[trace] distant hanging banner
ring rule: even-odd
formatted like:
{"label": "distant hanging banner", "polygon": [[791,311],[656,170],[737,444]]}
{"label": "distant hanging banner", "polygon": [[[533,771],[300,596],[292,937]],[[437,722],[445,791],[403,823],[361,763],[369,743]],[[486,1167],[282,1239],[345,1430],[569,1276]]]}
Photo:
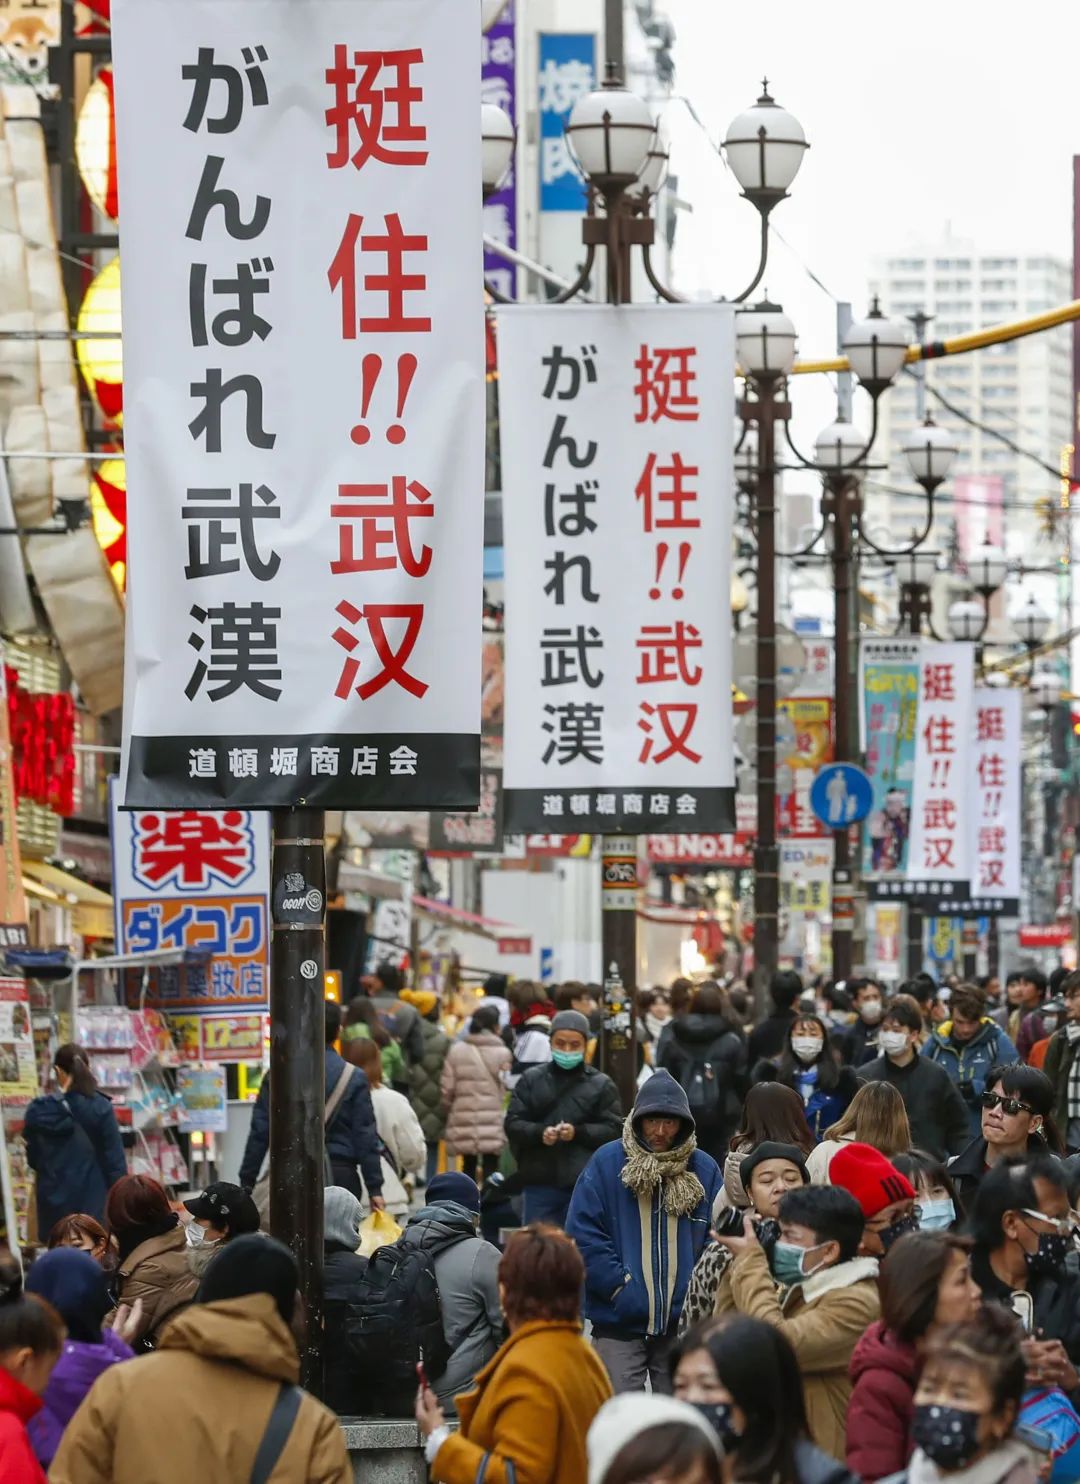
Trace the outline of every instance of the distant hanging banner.
{"label": "distant hanging banner", "polygon": [[123,239],[125,429],[129,498],[128,620],[123,773],[125,806],[471,808],[478,802],[480,642],[474,595],[481,593],[484,409],[479,98],[475,0],[353,0],[348,4],[297,5],[294,0],[114,0],[112,22]]}
{"label": "distant hanging banner", "polygon": [[731,628],[728,593],[733,481],[733,314],[729,306],[515,308],[499,312],[501,425],[506,565],[506,828],[646,833],[722,832],[733,828],[735,770],[731,709]]}
{"label": "distant hanging banner", "polygon": [[866,770],[873,787],[873,804],[864,834],[864,872],[878,876],[897,876],[906,871],[910,838],[915,767],[920,643],[916,638],[864,639],[860,648],[861,738]]}
{"label": "distant hanging banner", "polygon": [[975,866],[972,824],[972,741],[975,730],[974,691],[974,645],[962,643],[941,644],[923,641],[920,648],[911,840],[906,874],[909,880],[939,886],[948,883],[971,883]]}
{"label": "distant hanging banner", "polygon": [[985,687],[974,691],[975,720],[974,755],[975,807],[974,816],[976,871],[972,881],[972,893],[980,898],[994,898],[992,910],[1005,915],[1018,915],[1021,886],[1021,797],[1022,695],[1018,689]]}

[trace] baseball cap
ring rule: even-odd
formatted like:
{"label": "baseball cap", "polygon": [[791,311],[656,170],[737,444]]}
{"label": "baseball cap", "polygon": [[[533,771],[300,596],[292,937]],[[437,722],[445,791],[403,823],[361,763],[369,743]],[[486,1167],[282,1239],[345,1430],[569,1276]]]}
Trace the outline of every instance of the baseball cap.
{"label": "baseball cap", "polygon": [[192,1216],[200,1220],[208,1220],[216,1229],[229,1231],[230,1238],[256,1232],[261,1228],[259,1212],[252,1197],[238,1185],[226,1182],[214,1182],[196,1196],[182,1203]]}

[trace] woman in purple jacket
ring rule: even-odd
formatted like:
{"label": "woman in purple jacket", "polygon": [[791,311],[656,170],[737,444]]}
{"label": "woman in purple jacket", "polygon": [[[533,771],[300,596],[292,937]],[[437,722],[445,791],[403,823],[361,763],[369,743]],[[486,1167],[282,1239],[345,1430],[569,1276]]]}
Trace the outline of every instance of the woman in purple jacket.
{"label": "woman in purple jacket", "polygon": [[68,1332],[61,1354],[43,1394],[43,1407],[27,1428],[35,1454],[45,1471],[50,1467],[66,1427],[100,1374],[115,1363],[132,1359],[133,1351],[117,1331],[102,1327],[102,1320],[112,1307],[105,1273],[88,1253],[72,1248],[57,1248],[40,1256],[28,1272],[24,1290],[46,1301],[61,1315]]}

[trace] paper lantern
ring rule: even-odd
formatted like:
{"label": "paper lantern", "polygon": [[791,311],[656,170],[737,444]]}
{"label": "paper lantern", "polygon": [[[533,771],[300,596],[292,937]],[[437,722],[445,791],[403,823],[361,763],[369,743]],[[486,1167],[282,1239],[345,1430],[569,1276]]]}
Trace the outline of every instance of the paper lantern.
{"label": "paper lantern", "polygon": [[91,509],[94,533],[109,565],[112,576],[118,589],[123,592],[126,586],[126,465],[124,459],[103,460],[94,471],[91,490]]}
{"label": "paper lantern", "polygon": [[112,68],[106,67],[97,76],[87,92],[77,122],[75,142],[75,156],[81,178],[86,191],[97,208],[113,220],[118,219],[117,169]]}
{"label": "paper lantern", "polygon": [[117,426],[122,424],[122,383],[123,379],[121,333],[120,260],[118,255],[107,263],[90,284],[79,311],[77,322],[77,331],[115,332],[115,339],[81,339],[76,341],[78,361],[86,384],[106,419]]}

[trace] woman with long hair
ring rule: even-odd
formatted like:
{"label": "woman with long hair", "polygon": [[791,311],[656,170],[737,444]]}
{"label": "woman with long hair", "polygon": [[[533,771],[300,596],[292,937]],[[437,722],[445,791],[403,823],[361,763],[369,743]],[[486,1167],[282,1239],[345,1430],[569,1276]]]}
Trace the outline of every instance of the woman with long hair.
{"label": "woman with long hair", "polygon": [[971,1241],[942,1232],[916,1232],[901,1237],[888,1251],[880,1266],[881,1319],[872,1324],[854,1349],[850,1370],[854,1385],[847,1412],[847,1464],[868,1484],[906,1467],[910,1454],[910,1436],[917,1379],[929,1340],[946,1326],[971,1321],[979,1311],[982,1295],[970,1272]]}
{"label": "woman with long hair", "polygon": [[476,1377],[475,1389],[456,1398],[460,1429],[451,1434],[436,1396],[423,1381],[417,1394],[415,1411],[432,1477],[444,1484],[473,1484],[478,1477],[492,1484],[510,1484],[515,1475],[529,1484],[580,1484],[587,1476],[586,1437],[595,1416],[612,1393],[609,1378],[593,1347],[582,1336],[581,1300],[586,1270],[574,1241],[558,1228],[536,1223],[511,1234],[499,1265],[499,1284],[509,1337]]}
{"label": "woman with long hair", "polygon": [[838,1122],[825,1130],[823,1139],[807,1159],[807,1168],[813,1184],[828,1184],[832,1159],[844,1143],[857,1142],[870,1145],[890,1159],[911,1147],[911,1131],[905,1104],[899,1091],[890,1083],[879,1081],[862,1084]]}
{"label": "woman with long hair", "polygon": [[732,1136],[724,1163],[724,1204],[741,1208],[749,1205],[749,1199],[742,1185],[739,1173],[741,1161],[761,1143],[772,1142],[796,1146],[806,1157],[815,1148],[816,1140],[807,1123],[802,1099],[793,1089],[775,1081],[756,1083],[746,1095],[739,1127]]}
{"label": "woman with long hair", "polygon": [[671,1372],[674,1396],[695,1406],[714,1428],[724,1448],[723,1484],[857,1484],[846,1468],[819,1450],[810,1440],[801,1374],[793,1348],[785,1336],[768,1322],[741,1315],[709,1319],[686,1334],[671,1352]]}
{"label": "woman with long hair", "polygon": [[824,1134],[846,1111],[860,1086],[852,1067],[839,1065],[826,1024],[819,1016],[801,1012],[789,1027],[778,1063],[761,1062],[754,1072],[755,1080],[776,1080],[796,1091],[802,1099],[807,1123],[816,1139],[820,1140]]}
{"label": "woman with long hair", "polygon": [[29,1164],[35,1170],[38,1231],[48,1233],[62,1217],[83,1212],[100,1221],[104,1215],[106,1195],[110,1187],[128,1171],[113,1104],[97,1087],[86,1053],[72,1042],[58,1048],[53,1062],[58,1094],[34,1098],[27,1109],[24,1129]]}
{"label": "woman with long hair", "polygon": [[118,1248],[118,1265],[115,1277],[116,1304],[132,1305],[142,1299],[142,1315],[130,1342],[138,1349],[151,1347],[165,1321],[192,1301],[199,1282],[187,1263],[187,1238],[176,1214],[171,1208],[165,1190],[155,1179],[140,1175],[129,1175],[118,1181],[108,1193],[106,1212],[108,1226]]}

